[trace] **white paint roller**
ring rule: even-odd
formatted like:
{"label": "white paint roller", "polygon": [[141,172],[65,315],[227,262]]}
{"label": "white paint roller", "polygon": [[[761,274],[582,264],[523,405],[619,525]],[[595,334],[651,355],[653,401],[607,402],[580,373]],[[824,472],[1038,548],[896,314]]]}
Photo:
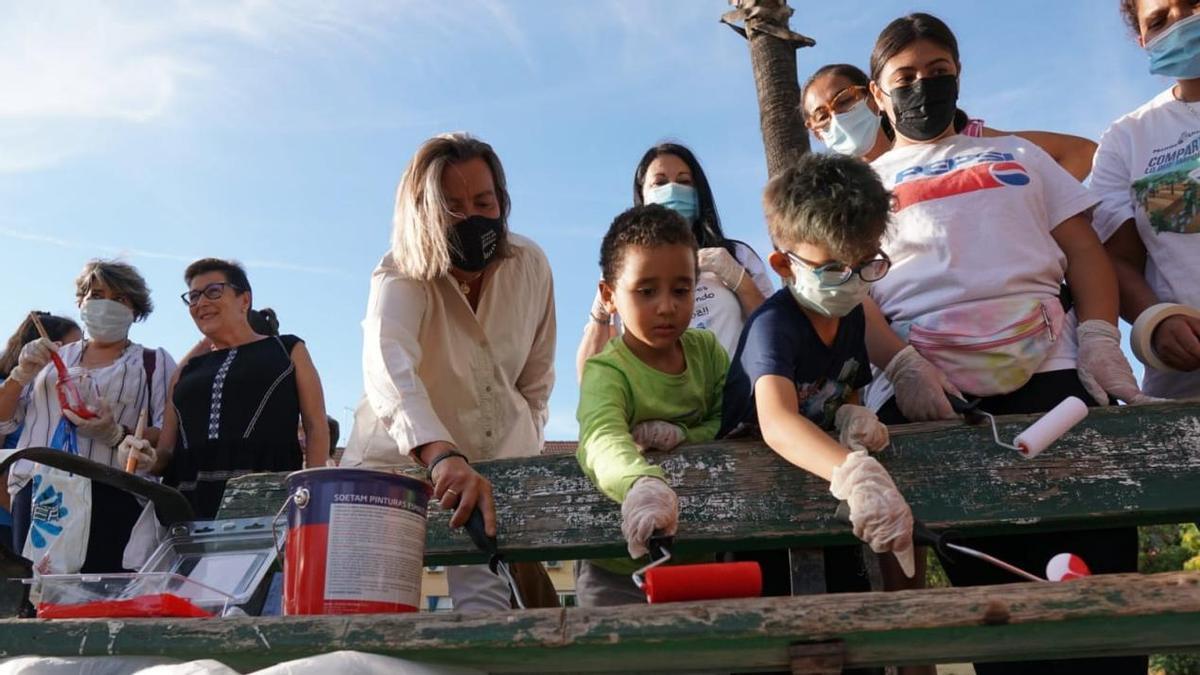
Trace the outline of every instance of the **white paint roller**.
{"label": "white paint roller", "polygon": [[1012,445],[1000,439],[994,415],[981,411],[991,422],[995,442],[1004,447],[1016,450],[1028,459],[1035,457],[1087,416],[1088,409],[1085,403],[1079,398],[1073,396],[1065,399],[1018,435]]}
{"label": "white paint roller", "polygon": [[1200,319],[1200,310],[1184,305],[1173,303],[1159,303],[1148,308],[1139,315],[1133,325],[1130,340],[1132,350],[1136,358],[1147,366],[1163,372],[1177,372],[1173,368],[1164,363],[1155,352],[1152,345],[1152,339],[1154,331],[1163,320],[1176,315],[1182,315]]}

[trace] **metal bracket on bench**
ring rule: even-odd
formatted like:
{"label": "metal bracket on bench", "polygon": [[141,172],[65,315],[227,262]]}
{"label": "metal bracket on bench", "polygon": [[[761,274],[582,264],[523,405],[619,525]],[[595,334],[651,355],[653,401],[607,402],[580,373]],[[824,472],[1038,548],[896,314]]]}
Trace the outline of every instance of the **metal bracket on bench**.
{"label": "metal bracket on bench", "polygon": [[840,675],[843,671],[845,648],[844,643],[839,640],[835,641],[791,644],[788,648],[791,675]]}

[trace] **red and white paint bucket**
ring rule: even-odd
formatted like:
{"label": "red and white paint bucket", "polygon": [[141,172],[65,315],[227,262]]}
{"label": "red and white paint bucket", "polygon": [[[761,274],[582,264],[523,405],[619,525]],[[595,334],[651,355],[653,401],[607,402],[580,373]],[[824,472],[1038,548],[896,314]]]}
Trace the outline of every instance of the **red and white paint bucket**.
{"label": "red and white paint bucket", "polygon": [[425,538],[427,505],[433,491],[427,483],[401,475],[364,469],[318,468],[295,472],[288,476],[288,530],[284,566],[283,610],[285,615],[413,612],[419,607]]}

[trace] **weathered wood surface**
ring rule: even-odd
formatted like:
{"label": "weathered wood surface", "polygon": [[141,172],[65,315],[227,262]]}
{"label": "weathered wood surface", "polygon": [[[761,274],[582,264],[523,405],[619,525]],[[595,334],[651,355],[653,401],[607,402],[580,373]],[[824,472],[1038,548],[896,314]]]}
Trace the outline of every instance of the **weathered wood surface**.
{"label": "weathered wood surface", "polygon": [[480,615],[441,614],[377,615],[186,620],[0,621],[0,655],[161,655],[181,659],[214,658],[242,670],[339,649],[361,650],[433,663],[475,666],[494,672],[577,672],[787,668],[790,644],[842,640],[846,666],[1133,654],[1200,648],[1200,572],[1095,577],[1061,584],[1022,584],[954,589],[756,599],[590,609],[544,609]]}
{"label": "weathered wood surface", "polygon": [[[944,423],[893,428],[893,445],[879,455],[919,517],[935,528],[953,526],[956,531],[973,534],[1006,533],[1018,528],[1083,529],[1129,524],[1182,522],[1200,517],[1200,402],[1097,409],[1079,426],[1032,461],[993,443],[990,428]],[[788,464],[759,442],[701,444],[650,457],[663,466],[682,503],[677,548],[681,551],[801,547],[853,541],[846,527],[833,519],[835,504],[824,482]],[[567,559],[624,555],[617,508],[585,479],[572,455],[480,462],[476,468],[494,482],[501,528],[500,545],[512,559]],[[275,512],[285,499],[282,474],[260,474],[231,481],[222,509],[222,517],[258,516]],[[428,564],[480,561],[464,534],[448,530],[446,513],[432,509],[427,542]],[[1001,436],[1010,439],[1036,418],[1027,416],[1001,418]]]}

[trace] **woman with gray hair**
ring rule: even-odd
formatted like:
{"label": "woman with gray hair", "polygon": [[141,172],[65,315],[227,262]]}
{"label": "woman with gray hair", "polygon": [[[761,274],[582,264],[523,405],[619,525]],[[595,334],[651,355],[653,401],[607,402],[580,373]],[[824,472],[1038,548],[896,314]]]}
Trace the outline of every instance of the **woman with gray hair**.
{"label": "woman with gray hair", "polygon": [[[117,445],[135,428],[142,410],[148,411],[146,438],[156,441],[165,415],[168,384],[176,364],[164,349],[149,349],[128,339],[131,325],[148,317],[154,308],[144,278],[129,264],[108,260],[91,260],[76,279],[76,297],[87,338],[61,347],[43,337],[29,343],[22,349],[17,365],[0,387],[0,435],[23,427],[15,447],[58,447],[110,466],[119,467]],[[85,561],[80,572],[120,572],[123,550],[142,508],[133,496],[101,484],[93,484],[91,529]],[[13,494],[14,540],[22,546],[29,529],[33,477],[46,468],[21,460],[8,471],[8,491]],[[86,418],[62,408],[56,394],[57,370],[49,365],[53,351],[79,379],[92,383],[83,389],[97,394],[89,406],[96,415]]]}
{"label": "woman with gray hair", "polygon": [[[363,322],[365,394],[341,465],[390,466],[411,459],[427,469],[442,507],[455,509],[450,525],[463,526],[474,508],[481,508],[488,534],[497,532],[491,484],[470,466],[478,460],[537,455],[541,450],[553,377],[555,318],[551,269],[539,246],[508,229],[510,202],[501,162],[489,144],[456,132],[431,138],[418,149],[401,179],[396,198],[391,250],[373,272],[366,316]],[[449,588],[456,611],[472,611],[509,608],[509,591],[484,565],[448,569]]]}

